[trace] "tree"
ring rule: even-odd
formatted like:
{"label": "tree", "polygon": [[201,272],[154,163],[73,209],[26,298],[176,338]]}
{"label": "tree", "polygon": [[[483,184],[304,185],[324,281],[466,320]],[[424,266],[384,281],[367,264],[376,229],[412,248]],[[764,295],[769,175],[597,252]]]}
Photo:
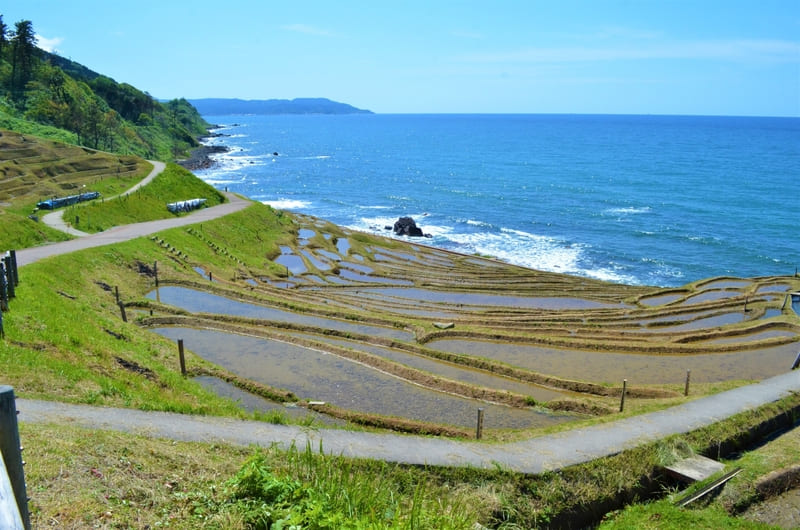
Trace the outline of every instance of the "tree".
{"label": "tree", "polygon": [[6,48],[8,41],[8,27],[3,21],[2,15],[0,15],[0,60],[2,57],[2,51]]}
{"label": "tree", "polygon": [[32,79],[34,67],[34,61],[36,57],[36,38],[31,21],[27,20],[23,20],[16,23],[16,29],[11,40],[12,65],[11,80],[11,85],[12,93],[19,96],[23,91],[27,83]]}

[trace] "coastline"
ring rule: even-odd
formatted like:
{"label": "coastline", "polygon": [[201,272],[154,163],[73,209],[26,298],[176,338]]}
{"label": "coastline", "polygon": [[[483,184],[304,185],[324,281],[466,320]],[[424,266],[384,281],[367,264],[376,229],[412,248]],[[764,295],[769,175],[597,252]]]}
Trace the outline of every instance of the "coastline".
{"label": "coastline", "polygon": [[188,158],[176,161],[176,163],[190,171],[202,170],[211,168],[217,165],[217,163],[212,156],[217,154],[229,152],[230,148],[223,145],[211,145],[206,143],[207,139],[223,136],[221,133],[212,133],[210,129],[208,134],[198,138],[200,145],[192,150]]}

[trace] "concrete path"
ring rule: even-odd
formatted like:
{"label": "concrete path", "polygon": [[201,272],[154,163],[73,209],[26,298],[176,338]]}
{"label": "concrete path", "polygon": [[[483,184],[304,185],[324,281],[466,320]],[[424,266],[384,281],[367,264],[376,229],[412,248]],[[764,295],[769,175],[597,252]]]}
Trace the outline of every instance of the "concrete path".
{"label": "concrete path", "polygon": [[[85,237],[91,235],[87,233],[76,229],[66,223],[63,218],[65,211],[63,208],[47,214],[42,217],[42,221],[47,225],[55,229],[77,237]],[[158,161],[148,161],[153,165],[153,169],[144,179],[123,193],[105,199],[112,199],[129,195],[150,182],[166,168],[166,164]]]}
{"label": "concrete path", "polygon": [[541,473],[611,455],[670,435],[684,433],[709,425],[736,414],[779,399],[800,390],[800,371],[793,371],[758,383],[700,399],[669,409],[612,422],[506,444],[490,444],[394,434],[379,434],[330,429],[311,430],[307,428],[225,418],[99,407],[23,399],[16,399],[22,423],[64,423],[87,428],[122,431],[153,437],[187,441],[219,442],[247,446],[251,445],[268,446],[276,444],[285,448],[293,444],[302,449],[309,443],[315,452],[321,447],[326,454],[376,459],[392,462],[420,465],[472,467],[492,469],[497,466],[520,473]]}
{"label": "concrete path", "polygon": [[252,204],[249,200],[243,199],[231,193],[224,193],[230,202],[211,207],[198,210],[186,216],[120,226],[112,228],[106,231],[84,236],[73,240],[20,250],[16,252],[18,266],[21,267],[47,257],[90,248],[122,242],[148,235],[171,228],[209,221],[228,214],[236,212]]}

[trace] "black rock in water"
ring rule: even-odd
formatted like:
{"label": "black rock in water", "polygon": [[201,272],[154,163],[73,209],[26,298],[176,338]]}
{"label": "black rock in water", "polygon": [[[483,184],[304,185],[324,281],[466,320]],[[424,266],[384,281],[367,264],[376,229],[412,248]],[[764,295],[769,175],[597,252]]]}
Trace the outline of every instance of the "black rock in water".
{"label": "black rock in water", "polygon": [[401,217],[395,223],[393,227],[394,234],[399,235],[404,235],[414,237],[424,237],[423,231],[419,228],[411,217]]}

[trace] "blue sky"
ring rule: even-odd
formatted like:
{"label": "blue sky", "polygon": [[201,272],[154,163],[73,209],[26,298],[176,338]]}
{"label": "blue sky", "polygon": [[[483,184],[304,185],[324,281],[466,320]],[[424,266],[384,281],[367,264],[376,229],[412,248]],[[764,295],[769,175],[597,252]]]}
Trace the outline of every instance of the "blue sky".
{"label": "blue sky", "polygon": [[42,45],[121,82],[127,82],[159,98],[236,97],[246,99],[325,97],[382,113],[588,113],[800,116],[800,0],[597,0],[393,1],[211,1],[139,0],[132,2],[73,0],[26,0],[0,6],[4,21],[11,29],[18,20],[31,20]]}

